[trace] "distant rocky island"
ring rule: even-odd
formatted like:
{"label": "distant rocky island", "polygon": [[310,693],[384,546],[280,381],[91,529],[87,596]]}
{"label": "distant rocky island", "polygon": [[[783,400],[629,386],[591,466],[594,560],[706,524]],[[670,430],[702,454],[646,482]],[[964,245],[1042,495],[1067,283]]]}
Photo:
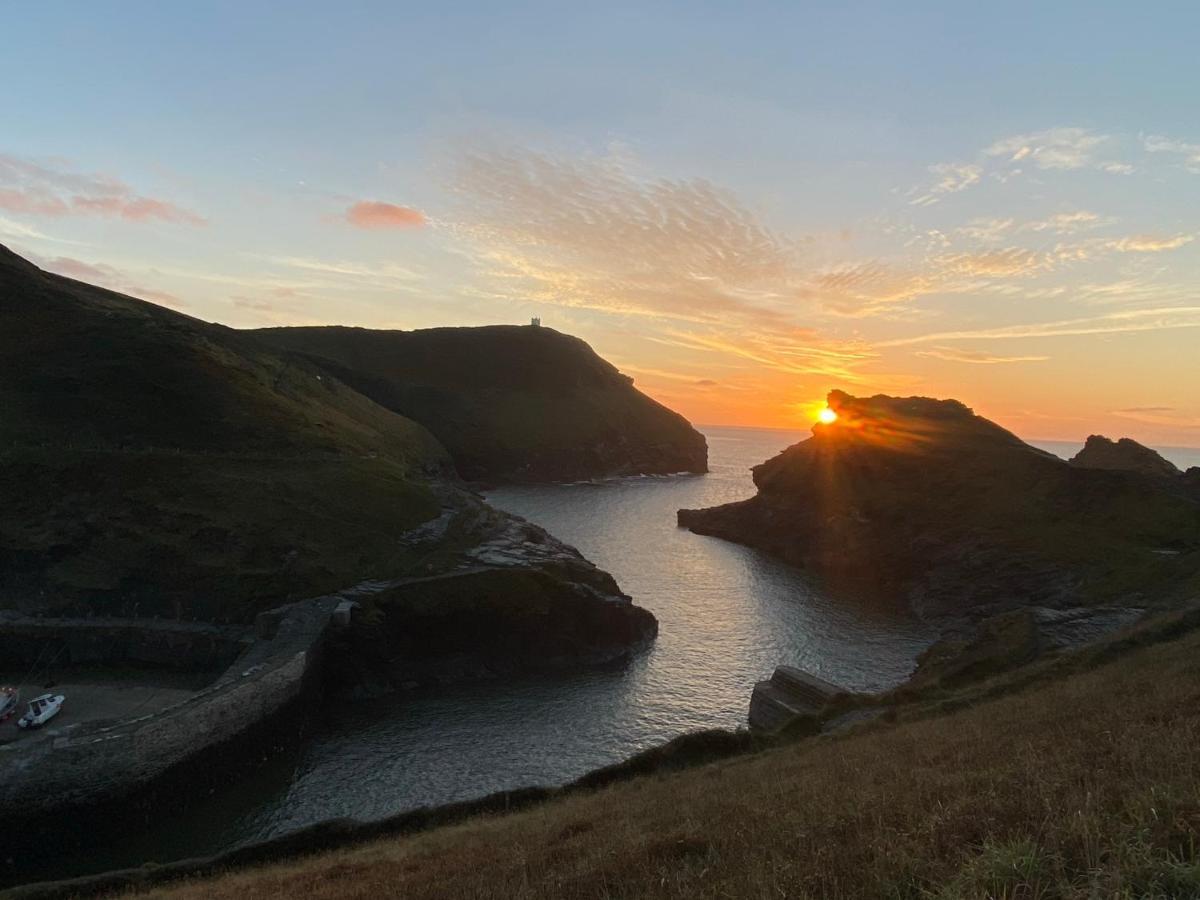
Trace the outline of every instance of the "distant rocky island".
{"label": "distant rocky island", "polygon": [[1084,468],[1130,471],[1152,476],[1173,477],[1183,474],[1175,465],[1153,450],[1144,446],[1129,438],[1120,438],[1117,442],[1100,435],[1090,435],[1081,451],[1069,460],[1071,465]]}
{"label": "distant rocky island", "polygon": [[753,469],[756,497],[710,509],[678,511],[679,523],[691,530],[757,547],[811,572],[832,592],[909,604],[927,619],[951,628],[1019,608],[1142,607],[1165,604],[1200,590],[1200,495],[1195,478],[1182,475],[1154,452],[1127,439],[1114,443],[1095,436],[1070,463],[1033,447],[954,400],[876,396],[861,399],[836,390],[827,398],[838,419],[814,426],[812,436]]}

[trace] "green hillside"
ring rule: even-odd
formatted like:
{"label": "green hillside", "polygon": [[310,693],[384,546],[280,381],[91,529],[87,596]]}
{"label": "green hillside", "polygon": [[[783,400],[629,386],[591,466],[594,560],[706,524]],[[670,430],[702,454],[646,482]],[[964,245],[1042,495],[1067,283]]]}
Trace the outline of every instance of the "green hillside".
{"label": "green hillside", "polygon": [[337,327],[285,328],[251,332],[267,344],[305,354],[335,376],[383,405],[425,425],[446,445],[463,477],[475,480],[533,481],[582,479],[602,476],[706,471],[707,453],[705,440],[685,419],[633,388],[632,380],[594,353],[585,342],[545,327],[492,326],[475,328],[438,328],[406,332]]}
{"label": "green hillside", "polygon": [[397,533],[435,515],[440,507],[426,482],[450,465],[444,450],[424,428],[375,404],[304,361],[266,350],[254,339],[126,296],[45,273],[0,246],[0,492],[6,507],[0,521],[0,605],[27,609],[238,618],[279,599],[319,592],[402,569],[408,561],[395,540]]}

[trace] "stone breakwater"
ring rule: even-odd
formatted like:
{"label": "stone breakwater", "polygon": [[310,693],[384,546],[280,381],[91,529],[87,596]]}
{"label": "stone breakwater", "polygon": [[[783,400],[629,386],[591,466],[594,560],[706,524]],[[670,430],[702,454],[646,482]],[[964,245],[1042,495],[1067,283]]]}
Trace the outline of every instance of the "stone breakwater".
{"label": "stone breakwater", "polygon": [[[239,637],[246,649],[214,682],[179,702],[130,719],[86,722],[59,729],[49,727],[32,738],[0,748],[0,818],[5,824],[7,857],[25,853],[66,852],[99,821],[111,829],[114,817],[131,816],[149,821],[158,803],[174,788],[201,790],[206,779],[229,778],[239,762],[260,759],[262,750],[281,739],[290,718],[299,727],[303,708],[314,705],[320,690],[323,643],[335,610],[348,596],[335,594],[295,603],[261,614],[256,624],[257,638]],[[125,623],[81,623],[75,635],[62,620],[47,620],[44,636],[88,647],[87,661],[97,662],[98,647],[107,646],[123,661],[129,645],[119,640],[95,641],[97,633],[120,634]],[[209,631],[182,628],[175,626],[149,630],[182,646],[188,633],[205,646]],[[12,631],[28,638],[35,627],[22,621]]]}

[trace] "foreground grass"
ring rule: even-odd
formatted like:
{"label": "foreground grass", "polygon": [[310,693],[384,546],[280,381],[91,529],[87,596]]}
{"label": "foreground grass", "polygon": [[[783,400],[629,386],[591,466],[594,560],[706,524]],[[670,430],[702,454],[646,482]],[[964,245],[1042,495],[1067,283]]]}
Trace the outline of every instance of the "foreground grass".
{"label": "foreground grass", "polygon": [[647,777],[507,816],[481,818],[456,826],[162,889],[153,896],[255,899],[275,896],[452,898],[615,897],[852,898],[1200,898],[1200,752],[1200,634],[1193,632],[1172,641],[1136,649],[1096,668],[1049,680],[950,713],[882,723],[833,739],[813,740],[683,772]]}

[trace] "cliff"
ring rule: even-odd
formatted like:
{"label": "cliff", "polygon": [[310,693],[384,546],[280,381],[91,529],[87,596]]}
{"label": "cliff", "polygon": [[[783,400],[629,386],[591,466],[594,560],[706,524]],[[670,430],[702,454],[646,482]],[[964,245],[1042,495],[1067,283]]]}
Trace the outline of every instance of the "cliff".
{"label": "cliff", "polygon": [[[247,622],[262,609],[372,580],[412,579],[482,565],[487,572],[514,569],[543,582],[537,603],[563,602],[563,617],[600,615],[611,627],[598,630],[595,642],[559,616],[560,641],[569,635],[577,660],[617,655],[653,635],[654,618],[631,604],[611,579],[543,531],[538,548],[505,539],[528,524],[489,508],[458,483],[449,454],[424,426],[385,408],[298,355],[272,350],[255,337],[93,286],[46,273],[0,246],[0,492],[6,504],[0,523],[0,606],[40,615],[93,615]],[[500,575],[483,575],[460,595],[460,609],[485,602]],[[507,623],[498,613],[488,619],[498,640],[525,627],[513,600]],[[506,546],[504,565],[478,558],[479,552]],[[548,625],[540,636],[552,645],[557,636]]]}
{"label": "cliff", "polygon": [[492,326],[473,328],[440,328],[412,331],[384,331],[339,327],[283,328],[251,332],[266,345],[298,354],[382,405],[426,426],[446,446],[463,478],[491,482],[575,480],[620,475],[707,471],[706,440],[682,417],[638,391],[629,379],[577,338],[544,327]]}
{"label": "cliff", "polygon": [[753,469],[758,495],[748,500],[706,510],[680,510],[679,523],[695,531],[758,547],[814,573],[831,591],[854,595],[871,594],[910,604],[929,619],[979,618],[1019,606],[1144,605],[1195,586],[1200,565],[1200,506],[1182,483],[1133,472],[1080,468],[1032,447],[957,401],[879,396],[860,399],[835,390],[828,398],[839,419],[813,428],[813,436]]}

